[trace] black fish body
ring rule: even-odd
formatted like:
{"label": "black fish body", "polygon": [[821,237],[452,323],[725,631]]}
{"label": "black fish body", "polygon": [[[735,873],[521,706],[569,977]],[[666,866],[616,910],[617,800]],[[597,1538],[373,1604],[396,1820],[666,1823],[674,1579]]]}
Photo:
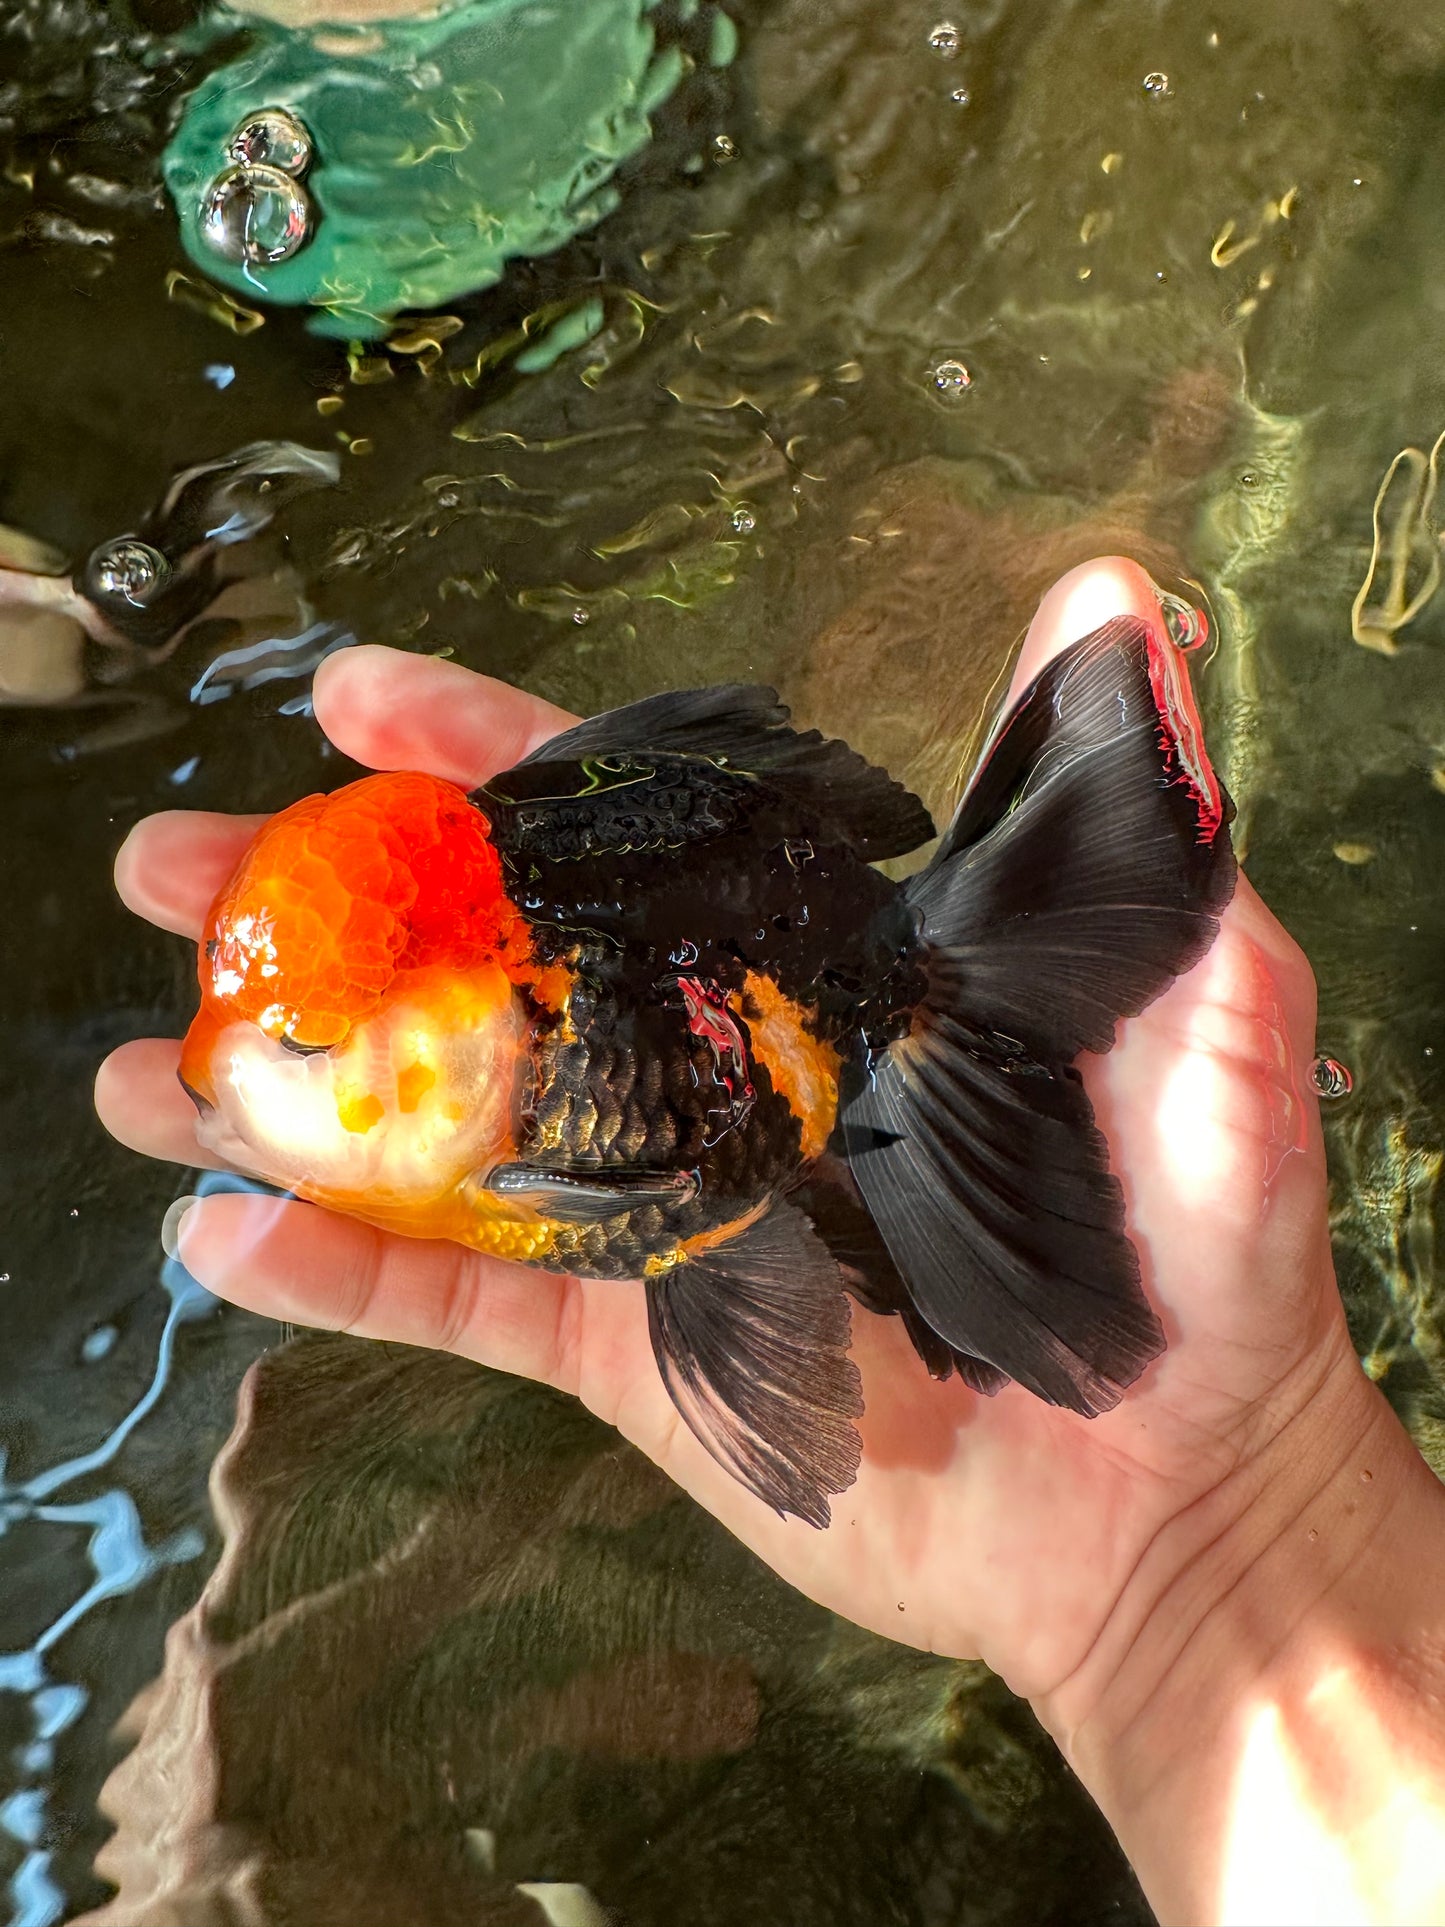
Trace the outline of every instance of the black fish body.
{"label": "black fish body", "polygon": [[[787,807],[752,779],[678,754],[591,760],[595,780],[584,838],[570,815],[512,801],[511,791],[574,783],[555,763],[511,773],[477,794],[502,857],[511,895],[532,927],[536,952],[565,966],[573,986],[564,1015],[539,1031],[523,1093],[519,1142],[580,1174],[643,1171],[691,1175],[696,1187],[684,1202],[643,1205],[593,1224],[566,1241],[569,1265],[596,1275],[631,1276],[678,1245],[743,1219],[799,1178],[835,1131],[838,1074],[901,1034],[924,986],[917,920],[902,891],[875,869],[814,809]],[[725,804],[713,797],[703,832],[684,842],[674,798],[688,784],[726,786]],[[902,808],[910,843],[932,834],[922,808],[873,771],[866,774]],[[802,1061],[803,1078],[790,1078],[769,1045],[778,1043]],[[631,835],[639,847],[611,847]]]}

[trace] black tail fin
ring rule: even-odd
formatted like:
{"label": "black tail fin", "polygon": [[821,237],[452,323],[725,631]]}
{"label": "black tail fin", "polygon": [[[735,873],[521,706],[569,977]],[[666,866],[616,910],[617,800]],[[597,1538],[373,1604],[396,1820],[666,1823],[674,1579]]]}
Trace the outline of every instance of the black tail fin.
{"label": "black tail fin", "polygon": [[1163,1346],[1162,1331],[1141,1290],[1137,1255],[1125,1234],[1123,1197],[1073,1061],[1081,1050],[1108,1050],[1119,1018],[1135,1014],[1208,951],[1235,882],[1230,803],[1208,763],[1181,656],[1136,619],[1115,620],[1055,658],[1030,687],[991,746],[932,864],[907,887],[927,940],[929,988],[907,1038],[889,1049],[844,1101],[844,1136],[857,1181],[920,1314],[948,1346],[986,1361],[1047,1400],[1090,1415],[1109,1408]]}

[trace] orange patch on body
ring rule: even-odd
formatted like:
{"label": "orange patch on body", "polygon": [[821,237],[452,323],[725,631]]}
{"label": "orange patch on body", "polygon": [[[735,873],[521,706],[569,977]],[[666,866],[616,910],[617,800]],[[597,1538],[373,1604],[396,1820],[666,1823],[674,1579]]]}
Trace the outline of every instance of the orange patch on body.
{"label": "orange patch on body", "polygon": [[723,1224],[680,1241],[669,1251],[653,1255],[646,1260],[644,1276],[652,1277],[672,1269],[682,1263],[703,1257],[710,1251],[731,1242],[742,1235],[766,1213],[772,1199],[764,1199],[744,1214]]}
{"label": "orange patch on body", "polygon": [[808,1028],[808,1012],[785,996],[771,978],[749,971],[742,999],[733,1005],[748,1021],[753,1057],[767,1069],[775,1091],[784,1097],[802,1125],[802,1154],[808,1161],[820,1155],[832,1133],[837,1116],[839,1056],[833,1047],[814,1036]]}

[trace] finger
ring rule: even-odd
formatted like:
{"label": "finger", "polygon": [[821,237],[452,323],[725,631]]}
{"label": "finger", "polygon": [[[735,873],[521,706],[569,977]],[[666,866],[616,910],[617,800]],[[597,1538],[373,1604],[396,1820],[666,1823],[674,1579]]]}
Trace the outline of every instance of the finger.
{"label": "finger", "polygon": [[[470,783],[514,762],[574,720],[564,712],[501,683],[441,661],[368,646],[348,651],[321,665],[324,672],[345,660],[349,673],[318,677],[317,709],[329,736],[352,757],[378,768],[418,767]],[[150,816],[135,826],[116,857],[116,889],[129,908],[161,927],[195,939],[200,933],[211,904],[230,878],[264,817],[173,811]]]}
{"label": "finger", "polygon": [[421,769],[469,786],[514,763],[577,720],[569,714],[516,688],[444,660],[368,644],[341,651],[324,660],[316,672],[313,695],[315,713],[325,733],[342,753],[373,769]]}
{"label": "finger", "polygon": [[1141,565],[1125,557],[1104,557],[1081,565],[1062,576],[1045,594],[1031,623],[1013,672],[1008,701],[1014,701],[1057,653],[1117,617],[1136,616],[1164,634],[1163,617],[1157,587]]}
{"label": "finger", "polygon": [[224,1170],[232,1167],[206,1149],[196,1140],[197,1109],[177,1080],[180,1046],[174,1039],[139,1039],[118,1048],[100,1066],[95,1083],[95,1105],[103,1125],[120,1143],[147,1156],[189,1166]]}
{"label": "finger", "polygon": [[545,1382],[576,1396],[648,1455],[764,1557],[780,1558],[788,1544],[817,1556],[816,1535],[798,1520],[783,1521],[716,1464],[679,1418],[661,1382],[650,1346],[642,1288],[636,1282],[582,1281],[515,1266],[446,1243],[398,1237],[298,1201],[255,1196],[214,1195],[194,1204],[179,1221],[177,1247],[184,1266],[209,1291],[249,1310],[280,1320],[455,1353],[496,1369]]}
{"label": "finger", "polygon": [[196,1280],[218,1295],[263,1315],[311,1326],[456,1353],[502,1369],[577,1391],[577,1352],[567,1313],[575,1281],[510,1265],[447,1242],[401,1238],[303,1202],[256,1196],[212,1196],[188,1210],[178,1227],[178,1255]]}
{"label": "finger", "polygon": [[143,819],[134,826],[116,856],[114,873],[117,891],[127,907],[160,927],[195,940],[199,936],[212,903],[231,878],[253,836],[266,819],[261,816],[234,816],[204,812],[165,811]]}
{"label": "finger", "polygon": [[[184,1218],[178,1241],[187,1269],[217,1295],[279,1319],[459,1353],[585,1395],[591,1407],[657,1456],[673,1429],[673,1414],[655,1370],[638,1286],[610,1284],[593,1287],[597,1300],[584,1326],[577,1282],[487,1259],[453,1244],[392,1236],[310,1205],[259,1197],[210,1199]],[[96,1079],[96,1106],[104,1124],[121,1142],[151,1157],[203,1168],[230,1168],[195,1141],[195,1108],[175,1078],[180,1047],[173,1040],[145,1039],[121,1047],[104,1062]]]}
{"label": "finger", "polygon": [[[379,768],[419,767],[469,784],[514,762],[574,720],[567,713],[515,689],[443,661],[364,646],[329,659],[318,672],[317,712],[333,741],[355,759]],[[118,854],[115,867],[117,890],[128,907],[161,927],[196,939],[210,906],[231,876],[264,817],[232,817],[211,812],[162,812],[137,823]]]}

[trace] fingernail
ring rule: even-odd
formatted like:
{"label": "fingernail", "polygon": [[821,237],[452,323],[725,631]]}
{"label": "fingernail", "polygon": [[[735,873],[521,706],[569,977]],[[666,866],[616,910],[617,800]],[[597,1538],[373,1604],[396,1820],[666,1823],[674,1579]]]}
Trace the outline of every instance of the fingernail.
{"label": "fingernail", "polygon": [[182,1224],[192,1208],[201,1201],[197,1194],[186,1194],[176,1199],[166,1210],[161,1229],[161,1243],[167,1259],[178,1260]]}

